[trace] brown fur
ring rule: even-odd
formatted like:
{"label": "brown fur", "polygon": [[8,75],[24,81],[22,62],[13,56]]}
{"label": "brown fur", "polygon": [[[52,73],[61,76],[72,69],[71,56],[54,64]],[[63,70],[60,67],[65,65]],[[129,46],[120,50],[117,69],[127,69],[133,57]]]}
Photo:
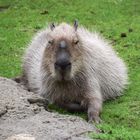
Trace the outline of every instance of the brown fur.
{"label": "brown fur", "polygon": [[[89,121],[101,122],[100,121],[99,115],[102,109],[102,102],[107,99],[114,98],[121,95],[121,92],[127,82],[127,71],[125,66],[123,62],[115,53],[112,49],[107,42],[106,42],[96,34],[91,33],[84,28],[80,28],[76,30],[71,26],[67,24],[60,24],[60,25],[50,30],[49,29],[45,30],[38,34],[32,42],[27,51],[24,57],[24,61],[23,68],[24,74],[28,82],[28,86],[33,92],[39,93],[50,101],[62,107],[71,109],[77,108],[77,110],[87,110],[88,116]],[[56,72],[54,66],[55,61],[56,63],[56,53],[58,49],[58,45],[61,40],[64,40],[68,46],[67,50],[70,55],[70,60],[72,67],[70,71],[65,74],[65,80],[58,80],[60,77],[60,73]]]}

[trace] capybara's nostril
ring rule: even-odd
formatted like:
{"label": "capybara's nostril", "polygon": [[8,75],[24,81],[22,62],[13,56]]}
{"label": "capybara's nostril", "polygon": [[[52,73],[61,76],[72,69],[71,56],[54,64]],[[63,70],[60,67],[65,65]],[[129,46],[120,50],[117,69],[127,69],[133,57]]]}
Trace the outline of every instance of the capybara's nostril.
{"label": "capybara's nostril", "polygon": [[64,70],[71,68],[71,62],[67,61],[57,61],[55,64],[55,69],[59,69]]}

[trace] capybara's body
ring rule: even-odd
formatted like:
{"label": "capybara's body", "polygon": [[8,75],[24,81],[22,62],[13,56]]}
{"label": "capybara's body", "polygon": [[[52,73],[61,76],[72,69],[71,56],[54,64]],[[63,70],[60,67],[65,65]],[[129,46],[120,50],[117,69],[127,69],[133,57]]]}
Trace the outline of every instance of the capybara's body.
{"label": "capybara's body", "polygon": [[88,113],[89,120],[95,120],[97,123],[99,120],[99,114],[101,110],[103,100],[110,99],[114,98],[121,95],[122,91],[127,83],[127,70],[125,65],[123,62],[116,54],[109,44],[98,35],[99,34],[89,32],[89,31],[82,27],[76,28],[64,23],[63,23],[53,28],[44,30],[37,34],[29,46],[24,56],[23,71],[27,83],[26,83],[29,89],[44,96],[46,98],[51,102],[60,105],[72,103],[77,103],[82,107],[87,109]]}

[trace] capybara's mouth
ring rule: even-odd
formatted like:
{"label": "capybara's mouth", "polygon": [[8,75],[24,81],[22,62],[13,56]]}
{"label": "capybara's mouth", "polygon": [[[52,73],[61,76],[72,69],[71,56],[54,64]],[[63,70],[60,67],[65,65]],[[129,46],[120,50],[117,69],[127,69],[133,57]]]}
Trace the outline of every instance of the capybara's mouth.
{"label": "capybara's mouth", "polygon": [[68,72],[60,72],[57,76],[59,81],[64,81],[62,82],[66,81],[65,82],[70,80],[71,78],[70,77],[70,73]]}

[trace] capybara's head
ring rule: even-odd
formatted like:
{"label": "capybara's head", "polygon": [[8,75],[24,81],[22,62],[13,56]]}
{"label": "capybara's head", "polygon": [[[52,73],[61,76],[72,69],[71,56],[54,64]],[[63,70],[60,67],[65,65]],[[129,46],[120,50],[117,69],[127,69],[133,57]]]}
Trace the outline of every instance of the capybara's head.
{"label": "capybara's head", "polygon": [[67,81],[73,79],[76,74],[80,69],[82,65],[82,50],[78,36],[77,32],[78,24],[75,20],[75,22],[73,26],[65,23],[59,24],[61,25],[56,26],[53,24],[51,25],[51,29],[47,36],[48,42],[47,46],[45,50],[44,57],[44,64],[47,70],[47,71],[50,75],[52,77],[59,81]]}

